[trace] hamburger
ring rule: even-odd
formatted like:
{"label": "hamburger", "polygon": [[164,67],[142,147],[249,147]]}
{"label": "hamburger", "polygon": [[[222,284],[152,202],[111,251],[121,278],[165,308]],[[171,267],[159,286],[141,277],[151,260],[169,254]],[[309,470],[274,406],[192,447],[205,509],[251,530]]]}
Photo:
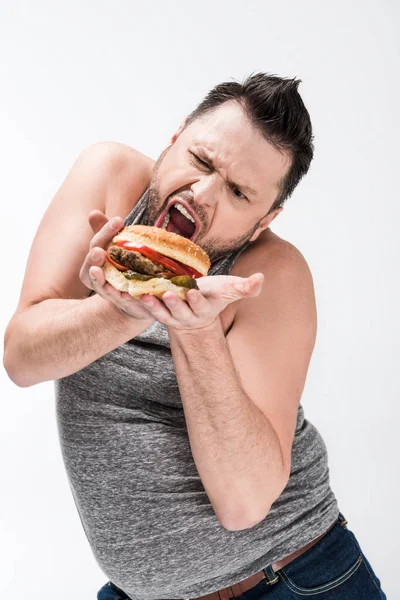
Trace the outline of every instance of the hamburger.
{"label": "hamburger", "polygon": [[130,225],[124,227],[111,241],[106,250],[106,260],[103,266],[105,280],[120,291],[127,292],[133,297],[138,298],[145,294],[150,294],[161,298],[166,291],[173,290],[180,298],[185,299],[188,290],[194,288],[199,289],[196,280],[201,277],[207,275],[211,265],[209,257],[203,249],[187,238],[180,235],[155,226],[135,225]]}

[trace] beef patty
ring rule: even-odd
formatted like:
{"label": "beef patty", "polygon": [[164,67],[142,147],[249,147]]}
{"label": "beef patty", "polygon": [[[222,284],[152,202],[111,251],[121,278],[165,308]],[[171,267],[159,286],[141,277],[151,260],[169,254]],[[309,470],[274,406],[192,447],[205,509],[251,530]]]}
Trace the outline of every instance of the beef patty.
{"label": "beef patty", "polygon": [[110,257],[117,262],[136,272],[150,275],[159,276],[170,277],[174,276],[174,273],[170,272],[163,266],[149,259],[138,252],[127,250],[113,244],[108,250]]}

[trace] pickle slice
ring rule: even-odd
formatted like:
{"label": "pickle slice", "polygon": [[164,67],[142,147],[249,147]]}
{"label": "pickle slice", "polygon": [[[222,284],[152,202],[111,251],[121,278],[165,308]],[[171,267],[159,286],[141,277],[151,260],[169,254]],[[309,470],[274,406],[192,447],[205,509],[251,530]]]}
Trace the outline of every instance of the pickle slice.
{"label": "pickle slice", "polygon": [[170,279],[170,280],[173,284],[191,289],[199,289],[197,283],[195,279],[189,276],[175,276]]}
{"label": "pickle slice", "polygon": [[125,272],[123,272],[123,274],[126,278],[131,280],[134,279],[144,281],[146,281],[154,278],[154,276],[135,272],[136,271],[129,270]]}

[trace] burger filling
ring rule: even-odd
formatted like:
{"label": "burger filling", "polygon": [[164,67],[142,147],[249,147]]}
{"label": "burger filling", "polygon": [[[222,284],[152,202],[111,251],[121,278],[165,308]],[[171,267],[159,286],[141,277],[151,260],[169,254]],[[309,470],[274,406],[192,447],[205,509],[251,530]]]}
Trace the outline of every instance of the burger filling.
{"label": "burger filling", "polygon": [[177,272],[183,271],[184,267],[179,268],[179,264],[164,256],[164,261],[169,263],[174,267],[174,271],[169,269],[164,265],[148,258],[138,251],[128,250],[117,245],[111,245],[108,250],[108,254],[110,261],[116,268],[120,270],[125,277],[129,279],[135,279],[143,281],[149,280],[153,278],[166,278],[176,285],[199,289],[196,281],[193,276],[182,274],[177,274]]}
{"label": "burger filling", "polygon": [[[108,251],[110,256],[113,260],[129,269],[139,273],[156,276],[158,275],[163,276],[174,276],[174,273],[168,271],[160,264],[158,264],[147,258],[138,252],[124,249],[116,245],[111,245]],[[166,274],[161,275],[162,273]]]}

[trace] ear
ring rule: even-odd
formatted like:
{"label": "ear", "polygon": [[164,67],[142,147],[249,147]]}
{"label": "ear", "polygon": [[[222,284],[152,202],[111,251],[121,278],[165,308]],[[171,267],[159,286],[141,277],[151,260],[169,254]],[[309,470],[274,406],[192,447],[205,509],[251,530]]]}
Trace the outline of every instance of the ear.
{"label": "ear", "polygon": [[170,145],[172,145],[176,140],[179,136],[186,124],[187,118],[188,117],[186,117],[183,122],[180,126],[178,130],[175,132],[171,138]]}
{"label": "ear", "polygon": [[283,211],[283,207],[282,207],[275,210],[271,213],[267,215],[266,215],[261,219],[257,228],[250,239],[250,241],[255,241],[263,230],[267,229],[272,221]]}

